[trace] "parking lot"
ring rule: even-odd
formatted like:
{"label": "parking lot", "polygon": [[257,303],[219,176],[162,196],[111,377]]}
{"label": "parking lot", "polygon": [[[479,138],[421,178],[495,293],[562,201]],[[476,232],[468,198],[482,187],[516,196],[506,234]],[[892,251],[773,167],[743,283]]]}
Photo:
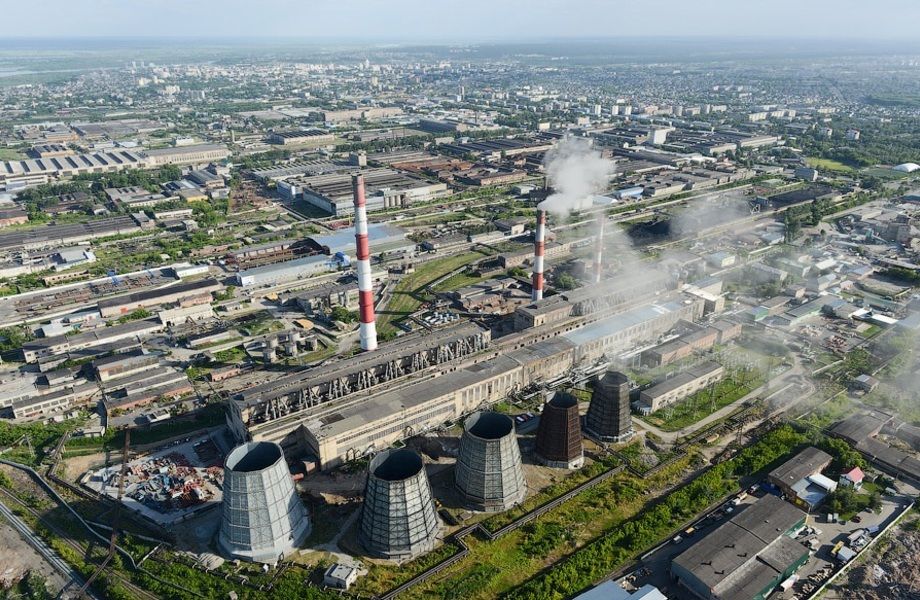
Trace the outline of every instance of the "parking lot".
{"label": "parking lot", "polygon": [[[872,532],[884,529],[912,500],[918,493],[918,489],[902,482],[897,483],[897,495],[883,495],[881,511],[877,514],[865,511],[859,514],[860,522],[848,522],[828,523],[826,515],[819,508],[807,517],[806,526],[797,539],[814,549],[809,560],[797,573],[799,578],[795,585],[787,591],[776,590],[769,598],[776,600],[789,600],[806,598],[830,574],[839,563],[831,554],[835,545],[857,530],[866,529]],[[712,532],[738,512],[743,510],[765,494],[759,489],[752,493],[745,492],[730,499],[697,520],[681,533],[652,551],[641,559],[638,567],[618,580],[628,590],[648,584],[654,585],[672,600],[696,600],[695,596],[675,584],[670,578],[670,565],[672,560],[686,550],[694,543]]]}

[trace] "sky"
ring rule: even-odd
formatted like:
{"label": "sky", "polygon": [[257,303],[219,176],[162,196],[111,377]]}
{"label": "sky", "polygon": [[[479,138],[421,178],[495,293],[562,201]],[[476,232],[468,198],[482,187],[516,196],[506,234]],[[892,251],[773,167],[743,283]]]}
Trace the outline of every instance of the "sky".
{"label": "sky", "polygon": [[593,37],[756,37],[861,39],[891,41],[897,39],[920,40],[920,0],[433,0],[39,0],[35,2],[0,0],[0,9],[5,37],[71,38],[76,37],[292,38],[320,42],[333,40],[362,41],[450,42],[509,41]]}

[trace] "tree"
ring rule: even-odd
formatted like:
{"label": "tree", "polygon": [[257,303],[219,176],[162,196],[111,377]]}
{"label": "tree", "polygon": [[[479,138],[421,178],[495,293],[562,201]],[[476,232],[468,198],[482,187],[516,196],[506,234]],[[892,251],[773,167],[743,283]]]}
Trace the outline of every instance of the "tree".
{"label": "tree", "polygon": [[333,321],[340,321],[344,323],[352,323],[356,321],[358,317],[357,313],[349,310],[343,306],[335,306],[331,311],[330,316]]}
{"label": "tree", "polygon": [[859,501],[857,497],[857,493],[851,486],[839,486],[827,497],[827,506],[831,511],[839,513],[847,513],[859,510]]}
{"label": "tree", "polygon": [[578,281],[571,274],[567,273],[563,273],[556,277],[556,287],[562,290],[571,290],[578,287]]}
{"label": "tree", "polygon": [[863,456],[846,442],[837,438],[825,438],[818,446],[833,457],[833,461],[831,465],[831,470],[836,473],[841,473],[854,467],[858,467],[864,470],[868,466]]}

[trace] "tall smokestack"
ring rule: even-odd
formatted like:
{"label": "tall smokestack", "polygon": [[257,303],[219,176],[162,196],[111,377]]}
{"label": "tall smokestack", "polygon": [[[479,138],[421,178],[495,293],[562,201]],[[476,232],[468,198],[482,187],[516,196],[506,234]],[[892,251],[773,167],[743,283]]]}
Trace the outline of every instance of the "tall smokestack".
{"label": "tall smokestack", "polygon": [[364,179],[361,174],[352,176],[355,218],[356,258],[357,263],[356,267],[358,280],[360,320],[359,336],[362,350],[369,351],[377,350],[377,341],[370,260]]}
{"label": "tall smokestack", "polygon": [[532,299],[535,303],[543,298],[544,270],[545,239],[546,219],[546,211],[541,209],[537,209],[536,226],[534,237],[534,253],[532,283]]}
{"label": "tall smokestack", "polygon": [[593,279],[594,283],[600,283],[602,278],[603,264],[604,230],[606,219],[606,212],[602,211],[599,216],[598,221],[598,231],[595,248],[593,270]]}

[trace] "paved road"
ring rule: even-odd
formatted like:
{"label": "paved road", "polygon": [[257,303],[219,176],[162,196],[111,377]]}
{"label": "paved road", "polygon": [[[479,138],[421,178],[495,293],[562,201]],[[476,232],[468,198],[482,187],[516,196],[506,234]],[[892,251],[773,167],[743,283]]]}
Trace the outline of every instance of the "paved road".
{"label": "paved road", "polygon": [[[69,581],[61,591],[60,598],[78,597],[76,593],[84,584],[84,579],[74,570],[52,549],[39,537],[17,516],[4,504],[0,501],[0,514],[19,534],[25,540],[50,564]],[[94,594],[89,593],[90,598],[98,598]]]}

